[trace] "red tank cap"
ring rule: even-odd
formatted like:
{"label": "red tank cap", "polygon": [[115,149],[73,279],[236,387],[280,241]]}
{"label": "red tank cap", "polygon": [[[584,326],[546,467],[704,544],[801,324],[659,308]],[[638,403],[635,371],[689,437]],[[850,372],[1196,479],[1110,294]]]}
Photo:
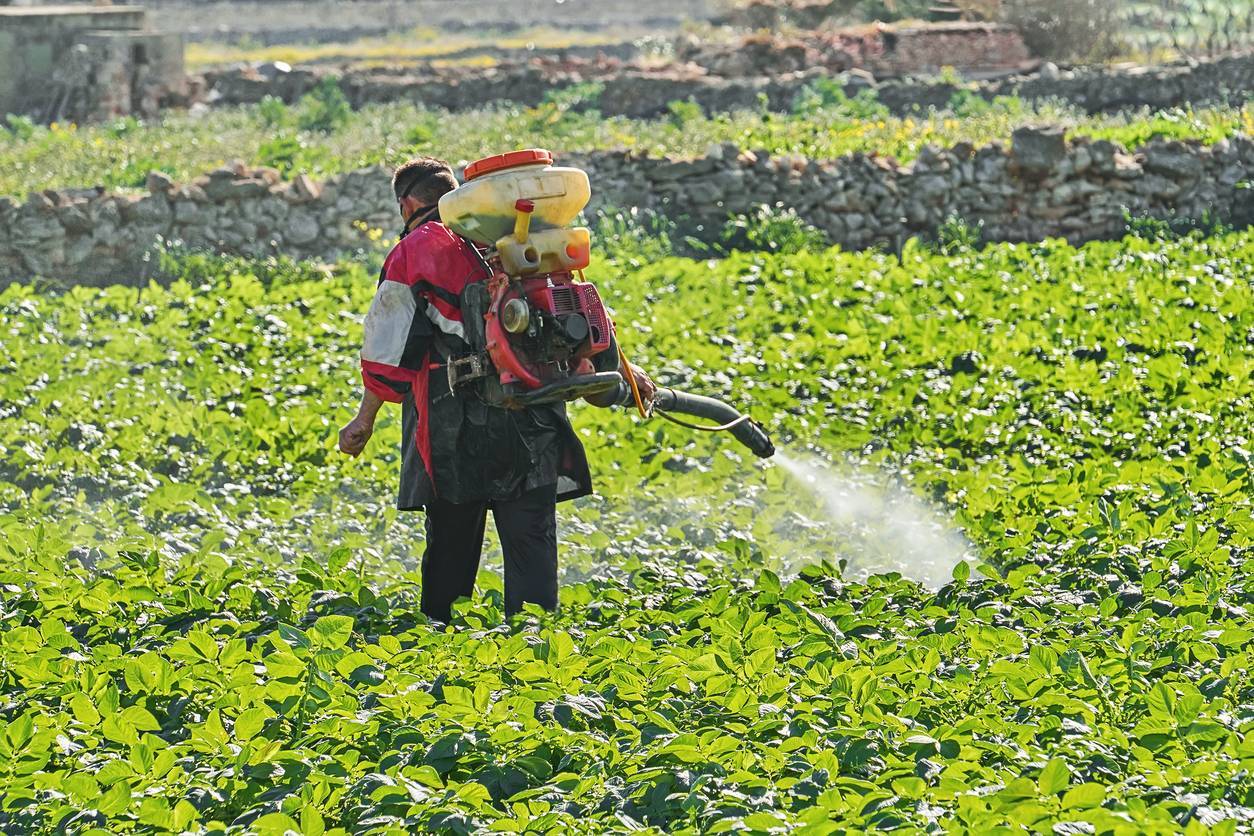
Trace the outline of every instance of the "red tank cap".
{"label": "red tank cap", "polygon": [[552,165],[553,159],[551,152],[543,149],[525,149],[487,157],[468,164],[464,171],[464,177],[467,182],[480,176],[495,172],[525,165],[541,164]]}
{"label": "red tank cap", "polygon": [[531,213],[535,210],[535,205],[533,201],[525,198],[521,198],[516,201],[515,206],[516,211],[524,213]]}

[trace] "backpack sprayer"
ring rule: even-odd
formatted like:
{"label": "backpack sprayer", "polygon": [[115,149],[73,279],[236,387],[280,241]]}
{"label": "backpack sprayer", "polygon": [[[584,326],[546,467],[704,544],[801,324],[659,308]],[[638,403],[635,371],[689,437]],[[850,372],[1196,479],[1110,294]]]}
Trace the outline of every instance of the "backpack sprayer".
{"label": "backpack sprayer", "polygon": [[[598,290],[582,276],[591,259],[591,240],[588,228],[570,226],[591,199],[588,175],[578,168],[554,166],[550,152],[533,148],[485,158],[465,167],[465,183],[441,197],[438,208],[443,225],[487,251],[478,252],[489,279],[469,284],[460,296],[466,339],[476,354],[448,363],[450,390],[476,380],[486,401],[513,408],[585,398],[600,406],[635,405],[643,418],[655,414],[691,429],[713,432],[729,431],[758,457],[771,457],[775,449],[763,426],[722,401],[665,388],[659,390],[651,404],[644,403],[632,374],[625,380],[619,369],[630,369]],[[714,421],[713,425],[695,424],[673,417],[672,412]]]}

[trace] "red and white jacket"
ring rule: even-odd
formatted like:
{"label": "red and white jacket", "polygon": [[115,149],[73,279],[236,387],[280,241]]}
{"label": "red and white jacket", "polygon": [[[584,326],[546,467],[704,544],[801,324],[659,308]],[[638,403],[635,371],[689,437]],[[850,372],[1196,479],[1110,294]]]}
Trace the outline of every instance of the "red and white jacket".
{"label": "red and white jacket", "polygon": [[[412,393],[414,414],[403,416],[407,425],[413,424],[413,438],[403,438],[400,507],[405,509],[423,506],[436,496],[439,481],[454,495],[475,491],[472,466],[469,476],[460,465],[459,443],[461,410],[445,399],[435,411],[442,425],[433,429],[431,397],[446,388],[440,379],[432,392],[430,372],[442,373],[444,358],[437,352],[437,345],[454,356],[464,356],[473,350],[465,340],[459,296],[468,284],[487,279],[487,269],[471,245],[439,222],[427,222],[403,237],[386,258],[374,299],[365,318],[361,365],[364,386],[385,401],[401,403]],[[535,430],[537,420],[557,434],[556,465],[557,496],[560,501],[588,494],[592,488],[586,457],[561,404],[533,408],[521,423]],[[433,459],[443,460],[447,469],[437,480]],[[533,481],[541,476],[536,470],[525,477]],[[433,438],[437,447],[433,458]]]}
{"label": "red and white jacket", "polygon": [[485,268],[466,242],[437,221],[422,224],[401,240],[386,257],[377,291],[365,319],[361,364],[364,386],[387,402],[401,402],[407,392],[412,391],[420,413],[416,443],[427,472],[431,473],[430,433],[424,417],[431,361],[432,329],[437,329],[449,337],[465,342],[459,296],[466,284],[486,278]]}

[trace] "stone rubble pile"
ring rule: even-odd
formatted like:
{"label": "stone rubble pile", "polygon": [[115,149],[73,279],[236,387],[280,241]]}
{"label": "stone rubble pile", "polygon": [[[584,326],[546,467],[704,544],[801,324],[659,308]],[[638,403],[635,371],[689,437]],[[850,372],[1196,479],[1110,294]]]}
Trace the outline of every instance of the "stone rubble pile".
{"label": "stone rubble pile", "polygon": [[881,78],[935,74],[947,66],[965,74],[979,74],[1021,72],[1037,65],[1016,28],[1000,24],[959,22],[910,25],[872,25],[832,30],[819,30],[791,36],[759,32],[725,42],[704,40],[692,35],[678,39],[675,57],[705,69],[711,75],[730,77],[770,76],[819,68],[832,72],[860,69]]}
{"label": "stone rubble pile", "polygon": [[788,26],[803,29],[817,29],[849,13],[850,0],[751,0],[732,5],[710,21],[717,26],[729,26],[753,31],[764,30],[778,30]]}
{"label": "stone rubble pile", "polygon": [[[753,212],[763,204],[789,208],[845,248],[899,247],[908,236],[931,236],[952,217],[980,225],[988,241],[1030,241],[1059,236],[1075,242],[1122,235],[1126,214],[1164,218],[1217,218],[1239,225],[1254,223],[1254,139],[1244,134],[1208,147],[1195,143],[1155,141],[1134,153],[1107,141],[1066,141],[1061,128],[1017,130],[1010,145],[927,147],[913,163],[903,166],[883,156],[858,154],[832,161],[816,161],[724,146],[713,147],[705,157],[688,160],[649,158],[621,152],[558,155],[561,162],[586,168],[593,181],[592,209],[630,207],[658,210],[678,222],[680,232],[712,241],[730,215]],[[234,164],[181,185],[156,172],[148,177],[147,194],[116,194],[97,189],[33,193],[25,203],[0,197],[0,281],[28,280],[37,275],[79,284],[143,281],[154,271],[150,256],[162,242],[179,242],[191,248],[251,256],[280,255],[329,260],[387,244],[397,226],[388,170],[374,166],[316,183],[304,175],[284,183],[276,170]]]}

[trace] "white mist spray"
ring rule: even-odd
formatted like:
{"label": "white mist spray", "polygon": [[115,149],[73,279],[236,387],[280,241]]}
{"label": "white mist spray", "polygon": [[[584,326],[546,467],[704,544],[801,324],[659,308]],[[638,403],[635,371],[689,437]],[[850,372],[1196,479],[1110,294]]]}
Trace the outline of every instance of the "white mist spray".
{"label": "white mist spray", "polygon": [[895,571],[932,589],[938,589],[951,579],[954,567],[960,562],[974,559],[974,550],[964,536],[947,524],[941,515],[896,483],[876,484],[863,472],[850,469],[840,470],[820,461],[779,451],[773,459],[821,503],[828,517],[827,521],[839,539],[838,556],[847,560],[847,571],[853,578]]}

